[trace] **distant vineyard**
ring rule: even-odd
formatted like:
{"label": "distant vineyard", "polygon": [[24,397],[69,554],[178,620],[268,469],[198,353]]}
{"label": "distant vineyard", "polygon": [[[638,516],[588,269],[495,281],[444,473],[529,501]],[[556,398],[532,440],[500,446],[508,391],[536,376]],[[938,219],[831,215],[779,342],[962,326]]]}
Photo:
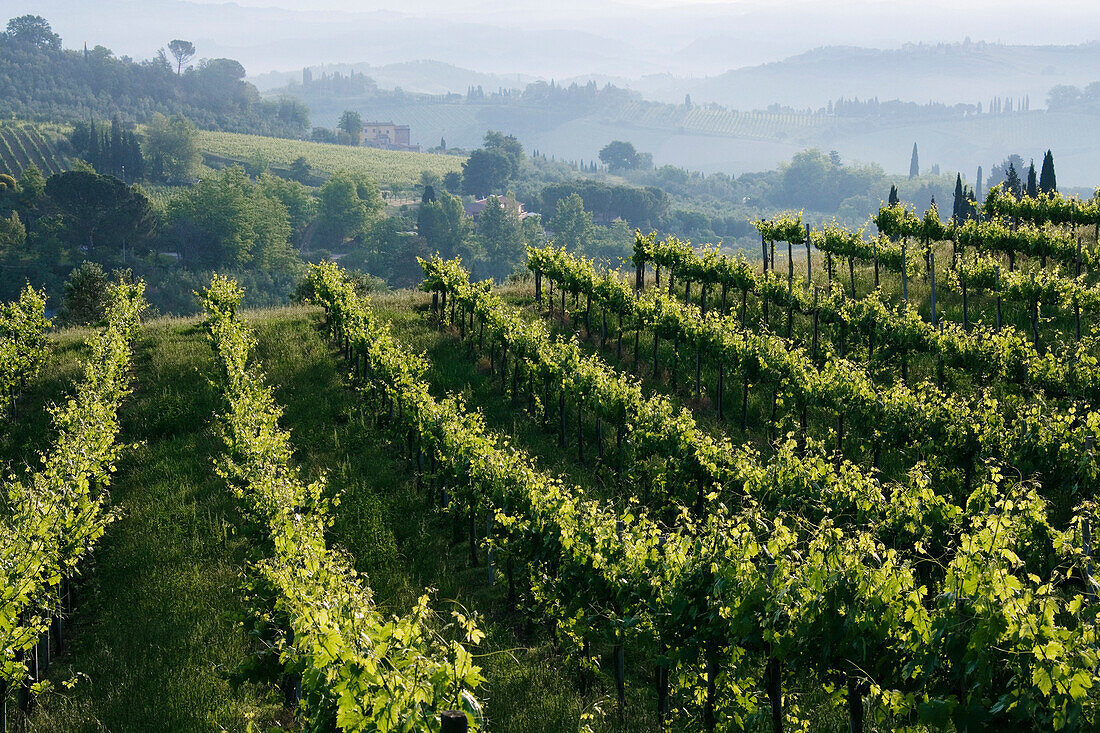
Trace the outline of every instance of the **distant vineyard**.
{"label": "distant vineyard", "polygon": [[299,157],[303,157],[314,170],[327,175],[340,170],[366,173],[384,186],[407,187],[417,182],[424,170],[440,176],[461,170],[462,158],[444,155],[393,151],[273,138],[233,133],[202,131],[199,138],[200,148],[203,152],[230,159],[251,162],[260,159],[272,166],[286,167]]}
{"label": "distant vineyard", "polygon": [[24,123],[9,123],[0,124],[0,172],[18,177],[24,169],[34,165],[46,175],[60,172],[67,167],[64,158],[58,152],[52,141],[35,126]]}

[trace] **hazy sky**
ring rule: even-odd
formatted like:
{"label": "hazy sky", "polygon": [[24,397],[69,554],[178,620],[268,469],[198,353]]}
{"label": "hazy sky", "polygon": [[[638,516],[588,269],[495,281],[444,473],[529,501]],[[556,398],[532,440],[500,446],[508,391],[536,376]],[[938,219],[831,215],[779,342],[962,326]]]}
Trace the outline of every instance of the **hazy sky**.
{"label": "hazy sky", "polygon": [[843,45],[890,49],[911,42],[960,42],[966,39],[1013,44],[1076,44],[1100,39],[1100,4],[1093,0],[1065,0],[1043,3],[1021,0],[605,0],[404,0],[400,3],[373,0],[102,0],[0,0],[12,17],[26,12],[46,16],[69,49],[98,44],[137,58],[149,58],[173,37],[195,41],[201,57],[235,57],[253,75],[272,70],[295,70],[311,64],[367,62],[376,65],[423,59],[437,60],[484,72],[563,78],[587,74],[636,78],[646,75],[700,76],[783,59],[820,46]]}

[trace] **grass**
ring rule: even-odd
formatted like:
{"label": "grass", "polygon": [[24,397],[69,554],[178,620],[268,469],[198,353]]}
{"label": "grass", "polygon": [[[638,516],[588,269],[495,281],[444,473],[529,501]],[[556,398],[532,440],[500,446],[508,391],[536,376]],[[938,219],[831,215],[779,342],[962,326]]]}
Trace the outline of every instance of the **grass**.
{"label": "grass", "polygon": [[[133,392],[123,411],[123,439],[137,444],[122,462],[110,492],[120,512],[85,571],[70,650],[49,672],[54,687],[41,697],[22,729],[30,731],[215,731],[294,726],[276,688],[257,682],[231,683],[232,672],[254,652],[238,621],[246,614],[239,587],[248,552],[235,503],[210,463],[222,448],[211,419],[220,406],[210,382],[215,368],[207,339],[195,320],[161,319],[147,324],[136,350]],[[516,612],[507,601],[505,583],[489,584],[484,563],[472,568],[462,525],[416,484],[410,463],[375,420],[366,401],[348,384],[342,360],[320,336],[316,310],[291,308],[245,313],[257,334],[257,355],[284,410],[283,424],[292,431],[297,460],[309,478],[325,475],[329,492],[339,496],[329,541],[348,552],[373,589],[377,603],[388,612],[403,614],[425,588],[433,588],[434,605],[445,613],[455,605],[478,612],[488,637],[477,651],[488,681],[483,689],[490,731],[577,731],[585,714],[602,710],[590,724],[595,731],[652,730],[652,653],[643,649],[630,650],[626,725],[618,724],[606,650],[593,649],[605,671],[587,674],[561,654],[542,627]],[[574,443],[559,449],[556,434],[522,411],[488,372],[488,359],[470,353],[450,329],[437,330],[429,319],[426,294],[403,291],[374,297],[373,307],[411,351],[427,353],[433,393],[457,392],[484,415],[487,425],[530,453],[544,470],[561,474],[593,496],[614,499],[629,491],[595,469],[590,445],[586,461],[578,462]],[[46,404],[59,398],[75,377],[84,331],[60,331],[50,365],[20,405],[21,418],[0,442],[4,457],[14,466],[48,444]],[[501,292],[515,304],[530,304],[530,291],[523,285]],[[643,342],[640,372],[648,389],[669,389],[647,374],[647,349]],[[834,710],[803,701],[829,715],[814,730],[843,727]],[[704,404],[695,405],[685,396],[677,399],[700,410],[702,426],[721,432]],[[689,381],[690,359],[684,358],[681,384]],[[866,292],[866,273],[857,270],[859,292]],[[956,307],[949,297],[940,300],[946,312]],[[766,409],[761,397],[751,404],[757,413]],[[910,282],[914,299],[923,285]],[[632,363],[628,345],[622,366]]]}
{"label": "grass", "polygon": [[[120,518],[109,527],[79,585],[75,630],[68,655],[49,671],[55,687],[40,699],[26,724],[26,731],[205,731],[244,730],[249,720],[272,721],[281,712],[271,691],[249,684],[234,689],[228,676],[248,653],[248,643],[234,620],[244,612],[237,589],[246,547],[233,530],[238,518],[230,496],[212,470],[211,459],[220,446],[209,426],[217,402],[208,381],[213,368],[209,346],[193,321],[163,320],[147,324],[135,349],[134,390],[122,412],[123,440],[136,443],[123,459],[111,489],[111,503],[120,510]],[[75,680],[72,690],[59,683]]]}
{"label": "grass", "polygon": [[327,175],[342,170],[354,173],[365,173],[385,187],[408,189],[419,182],[422,171],[428,171],[440,177],[450,172],[460,172],[464,159],[456,156],[399,151],[292,140],[226,132],[199,131],[199,147],[201,151],[244,162],[262,160],[269,165],[286,168],[297,158],[303,157],[312,169]]}
{"label": "grass", "polygon": [[[50,668],[51,689],[40,697],[18,729],[29,731],[213,731],[294,726],[275,688],[260,683],[231,684],[232,673],[253,651],[238,622],[246,613],[238,589],[248,553],[234,501],[211,466],[222,445],[211,424],[219,404],[210,382],[215,366],[204,334],[195,320],[163,319],[147,324],[136,350],[133,392],[123,411],[123,440],[137,443],[122,461],[110,493],[121,517],[110,526],[80,584],[77,615],[67,653]],[[314,310],[295,308],[247,313],[258,339],[256,353],[285,408],[283,424],[292,430],[297,460],[309,476],[327,475],[329,490],[341,495],[330,540],[352,554],[384,610],[402,614],[426,587],[435,588],[436,606],[445,613],[457,604],[480,613],[488,638],[477,651],[488,681],[483,690],[492,731],[576,731],[582,714],[597,707],[611,692],[598,683],[582,694],[576,684],[577,675],[538,628],[528,628],[510,611],[500,583],[490,588],[484,567],[470,568],[465,543],[454,543],[453,519],[418,492],[410,470],[364,410],[359,395],[347,386],[342,364],[320,337]],[[476,369],[421,321],[416,295],[400,293],[385,298],[380,308],[412,342],[452,354],[432,374],[448,387],[469,380],[476,395],[492,390]],[[33,399],[43,401],[72,376],[80,346],[79,333],[61,332],[55,352],[69,368],[52,368]],[[17,431],[25,444],[33,433],[29,420]]]}
{"label": "grass", "polygon": [[[298,460],[314,478],[324,470],[330,491],[341,496],[330,538],[354,557],[357,569],[365,573],[382,609],[403,614],[427,587],[434,588],[435,606],[444,613],[457,606],[480,612],[487,638],[476,651],[488,681],[483,689],[490,731],[576,731],[582,714],[598,705],[612,691],[597,685],[584,694],[578,689],[576,669],[565,662],[539,628],[528,628],[509,608],[502,583],[490,588],[484,566],[469,567],[467,543],[455,541],[454,518],[428,500],[426,492],[418,491],[409,464],[379,430],[359,394],[347,385],[342,361],[320,337],[311,318],[303,322],[292,320],[256,322],[260,338],[257,353],[285,410],[283,424],[291,429]],[[463,356],[422,321],[423,295],[404,292],[373,299],[378,314],[391,319],[400,338],[407,344],[426,349],[434,356],[430,377],[436,392],[466,384],[473,395],[492,390]],[[498,416],[508,408],[489,403]]]}

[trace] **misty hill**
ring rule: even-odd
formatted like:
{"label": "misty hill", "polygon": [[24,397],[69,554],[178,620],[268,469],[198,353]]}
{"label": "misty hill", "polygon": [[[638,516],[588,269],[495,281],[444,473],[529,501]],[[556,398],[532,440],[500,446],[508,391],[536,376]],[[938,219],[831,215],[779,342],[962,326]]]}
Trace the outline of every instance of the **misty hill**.
{"label": "misty hill", "polygon": [[[521,88],[538,79],[529,75],[519,74],[504,75],[484,73],[433,60],[420,60],[376,66],[367,63],[343,64],[328,64],[306,67],[314,78],[336,74],[347,77],[353,73],[368,76],[382,89],[392,89],[399,88],[407,92],[435,95],[451,93],[464,93],[471,87],[481,86],[490,90],[501,88]],[[248,78],[261,92],[284,87],[291,87],[302,82],[304,69],[287,72],[269,72]]]}
{"label": "misty hill", "polygon": [[33,17],[11,32],[0,33],[0,117],[57,122],[92,118],[107,119],[116,116],[127,122],[147,122],[156,112],[168,115],[182,114],[203,128],[297,137],[310,129],[308,108],[290,100],[262,101],[255,87],[242,79],[246,73],[239,62],[227,58],[205,59],[179,73],[179,64],[173,64],[163,50],[150,61],[136,62],[125,56],[117,57],[112,50],[99,44],[79,50],[62,49],[62,39],[41,17]]}
{"label": "misty hill", "polygon": [[237,59],[254,74],[321,64],[367,62],[384,65],[416,59],[435,59],[461,67],[499,74],[521,73],[559,79],[591,74],[636,78],[653,73],[699,78],[773,61],[828,45],[895,47],[911,42],[973,39],[1030,45],[1081,43],[1096,39],[1100,7],[1087,2],[1047,3],[1004,0],[995,13],[975,4],[930,4],[922,0],[894,0],[889,3],[816,3],[803,0],[745,0],[735,3],[704,3],[657,7],[607,0],[557,2],[461,0],[408,0],[387,10],[331,11],[316,5],[308,10],[280,10],[281,0],[253,0],[245,4],[172,0],[34,0],[15,0],[9,14],[36,13],[54,20],[59,33],[74,45],[99,43],[136,58],[150,58],[173,37],[194,41],[202,58],[228,57]]}
{"label": "misty hill", "polygon": [[678,95],[660,94],[662,101],[680,101],[687,92],[698,102],[712,101],[738,109],[756,109],[777,103],[798,108],[823,106],[840,97],[898,99],[919,102],[934,100],[946,103],[987,104],[991,97],[1031,98],[1033,108],[1043,106],[1050,88],[1058,84],[1083,85],[1100,78],[1100,42],[1066,46],[1029,46],[966,42],[950,44],[910,44],[898,49],[886,50],[855,47],[823,47],[777,62],[732,70],[718,76],[695,82],[684,82]]}

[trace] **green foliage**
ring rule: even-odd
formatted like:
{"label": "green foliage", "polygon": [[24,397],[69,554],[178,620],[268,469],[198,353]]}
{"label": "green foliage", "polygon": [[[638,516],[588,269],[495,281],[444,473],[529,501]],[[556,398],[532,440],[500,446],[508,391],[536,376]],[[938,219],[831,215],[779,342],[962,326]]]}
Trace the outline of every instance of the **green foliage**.
{"label": "green foliage", "polygon": [[8,219],[0,217],[0,252],[10,249],[22,247],[26,240],[26,228],[21,220],[17,211],[13,211]]}
{"label": "green foliage", "polygon": [[48,628],[62,579],[72,576],[78,565],[102,535],[113,514],[107,511],[105,488],[122,450],[115,440],[119,431],[118,408],[127,391],[131,341],[137,332],[142,303],[142,286],[119,283],[110,286],[106,328],[90,337],[91,352],[85,363],[83,380],[72,397],[56,408],[53,417],[57,436],[53,446],[41,456],[41,467],[21,482],[5,476],[4,489],[11,512],[0,518],[0,626],[0,678],[13,687],[28,678],[25,657],[16,655],[31,649]]}
{"label": "green foliage", "polygon": [[477,262],[479,267],[487,276],[501,281],[510,274],[522,260],[524,243],[522,226],[520,221],[518,207],[514,200],[491,196],[479,217],[477,231],[478,240],[481,246]]}
{"label": "green foliage", "polygon": [[611,142],[599,151],[598,157],[608,168],[611,173],[618,173],[636,168],[640,163],[640,157],[631,143],[616,140]]}
{"label": "green foliage", "polygon": [[441,191],[431,201],[420,203],[417,219],[417,232],[426,242],[429,252],[435,252],[448,259],[461,255],[465,252],[467,239],[471,233],[470,221],[465,215],[461,200],[457,197],[445,191]]}
{"label": "green foliage", "polygon": [[360,114],[357,111],[347,110],[341,115],[337,128],[346,134],[349,142],[348,144],[358,144],[364,127],[363,121]]}
{"label": "green foliage", "polygon": [[52,322],[45,317],[46,294],[35,290],[28,284],[22,291],[17,301],[0,305],[0,414],[6,414],[12,406],[16,397],[39,372],[48,354],[49,343],[47,333]]}
{"label": "green foliage", "polygon": [[502,190],[510,178],[513,165],[512,161],[502,150],[482,148],[474,151],[462,165],[461,192],[465,195],[470,195],[481,198]]}
{"label": "green foliage", "polygon": [[117,178],[84,171],[69,171],[49,177],[44,190],[51,200],[60,208],[74,243],[91,253],[102,247],[107,247],[125,254],[126,250],[140,252],[147,248],[156,223],[150,202],[139,189],[129,187]]}
{"label": "green foliage", "polygon": [[478,706],[471,693],[483,680],[465,645],[476,645],[483,636],[472,621],[458,615],[454,636],[448,636],[430,608],[428,594],[422,595],[409,615],[390,618],[374,605],[370,590],[348,563],[344,555],[325,546],[330,504],[322,498],[322,483],[305,484],[292,466],[291,436],[277,425],[281,413],[257,366],[249,364],[253,337],[235,313],[243,295],[232,281],[216,276],[201,296],[207,316],[206,325],[221,368],[226,411],[222,419],[226,451],[217,468],[241,502],[244,515],[263,532],[262,558],[251,571],[274,595],[275,611],[288,622],[277,644],[282,662],[301,676],[303,713],[308,727],[333,726],[349,731],[439,730],[439,710]]}
{"label": "green foliage", "polygon": [[176,194],[168,201],[167,222],[176,236],[182,261],[196,265],[238,267],[249,264],[261,269],[288,272],[299,266],[297,257],[288,242],[292,232],[287,209],[280,200],[266,195],[263,184],[254,184],[240,167],[231,167]]}
{"label": "green foliage", "polygon": [[571,251],[582,253],[588,253],[591,248],[595,231],[591,214],[585,210],[583,202],[579,195],[575,193],[558,202],[555,213],[548,221],[549,227],[554,233],[557,244]]}
{"label": "green foliage", "polygon": [[287,180],[266,172],[260,176],[257,184],[261,192],[268,198],[279,201],[286,209],[289,223],[295,239],[299,239],[307,225],[314,219],[317,209],[317,201],[308,188],[300,182],[292,180]]}
{"label": "green foliage", "polygon": [[341,246],[347,239],[361,236],[369,225],[379,217],[385,207],[379,190],[373,180],[364,175],[339,171],[331,176],[319,190],[317,213],[319,236],[324,244],[331,246]]}
{"label": "green foliage", "polygon": [[88,261],[73,270],[65,286],[65,293],[59,316],[61,322],[70,325],[83,325],[95,323],[102,319],[106,311],[108,278],[99,263]]}
{"label": "green foliage", "polygon": [[170,118],[156,112],[144,129],[144,152],[150,175],[153,179],[179,183],[189,182],[194,178],[201,157],[198,145],[198,131],[194,124],[180,114]]}
{"label": "green foliage", "polygon": [[51,28],[44,17],[33,15],[26,15],[13,18],[8,21],[4,39],[13,43],[43,50],[57,51],[61,50],[61,39]]}

